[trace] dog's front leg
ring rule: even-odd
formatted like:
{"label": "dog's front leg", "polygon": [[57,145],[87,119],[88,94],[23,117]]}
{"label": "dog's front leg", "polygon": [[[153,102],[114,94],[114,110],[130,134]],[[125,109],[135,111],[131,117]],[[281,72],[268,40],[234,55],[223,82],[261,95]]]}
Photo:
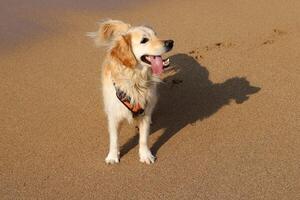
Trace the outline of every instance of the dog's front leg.
{"label": "dog's front leg", "polygon": [[139,129],[140,133],[139,142],[139,150],[140,162],[148,164],[154,163],[155,159],[150,150],[148,147],[148,139],[150,127],[151,117],[149,116],[144,116],[140,123]]}
{"label": "dog's front leg", "polygon": [[109,146],[109,152],[105,160],[106,163],[108,164],[112,164],[119,163],[119,154],[118,137],[118,128],[120,121],[115,118],[117,117],[109,117],[108,119],[109,137],[110,141]]}

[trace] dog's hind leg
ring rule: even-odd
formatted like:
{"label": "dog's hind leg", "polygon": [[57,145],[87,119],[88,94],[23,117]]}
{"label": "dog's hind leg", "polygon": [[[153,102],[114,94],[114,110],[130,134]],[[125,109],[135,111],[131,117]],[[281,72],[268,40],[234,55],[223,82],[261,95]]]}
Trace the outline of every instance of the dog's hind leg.
{"label": "dog's hind leg", "polygon": [[109,152],[105,160],[106,163],[108,164],[112,164],[119,163],[119,155],[118,136],[118,128],[121,120],[116,117],[109,116],[108,120],[109,136],[110,143],[109,144]]}
{"label": "dog's hind leg", "polygon": [[154,163],[155,159],[155,158],[152,154],[148,146],[148,138],[149,134],[151,117],[146,115],[141,119],[139,127],[139,135],[140,133],[139,142],[139,150],[140,162],[148,164]]}

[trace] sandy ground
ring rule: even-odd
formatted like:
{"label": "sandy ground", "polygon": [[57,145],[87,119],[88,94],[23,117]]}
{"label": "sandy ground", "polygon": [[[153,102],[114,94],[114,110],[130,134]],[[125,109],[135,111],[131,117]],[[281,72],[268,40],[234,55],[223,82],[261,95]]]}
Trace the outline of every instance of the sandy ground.
{"label": "sandy ground", "polygon": [[[227,200],[238,199],[300,199],[300,98],[300,1],[296,0],[235,0],[163,1],[138,3],[118,1],[108,4],[97,1],[23,1],[0,2],[0,103],[1,107],[0,146],[0,199],[213,199]],[[126,124],[121,129],[121,163],[114,166],[105,166],[104,159],[107,153],[108,141],[106,121],[102,108],[100,88],[100,65],[105,51],[96,48],[90,40],[85,37],[85,32],[96,30],[96,21],[107,17],[118,19],[134,24],[148,24],[155,28],[161,38],[175,39],[175,48],[171,54],[172,64],[181,70],[176,75],[167,79],[159,88],[160,98],[155,114],[150,139],[152,150],[158,157],[157,162],[150,166],[138,162],[137,133],[134,127]]]}

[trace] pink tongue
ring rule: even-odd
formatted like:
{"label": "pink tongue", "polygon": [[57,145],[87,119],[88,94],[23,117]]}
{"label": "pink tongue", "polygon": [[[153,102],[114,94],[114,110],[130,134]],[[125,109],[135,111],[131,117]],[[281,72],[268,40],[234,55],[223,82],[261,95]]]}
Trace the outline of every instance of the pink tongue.
{"label": "pink tongue", "polygon": [[151,64],[152,72],[157,75],[161,74],[163,71],[163,64],[162,57],[160,56],[150,56],[150,60]]}

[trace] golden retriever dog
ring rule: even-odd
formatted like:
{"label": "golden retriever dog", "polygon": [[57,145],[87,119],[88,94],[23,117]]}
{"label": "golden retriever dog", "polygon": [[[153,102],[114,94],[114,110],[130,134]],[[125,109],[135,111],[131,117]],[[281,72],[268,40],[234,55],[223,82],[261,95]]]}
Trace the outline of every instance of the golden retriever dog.
{"label": "golden retriever dog", "polygon": [[99,31],[88,33],[88,36],[93,37],[97,45],[103,45],[108,47],[107,53],[102,66],[102,87],[104,107],[108,120],[109,140],[110,138],[109,148],[109,152],[105,160],[107,164],[119,163],[118,127],[123,120],[127,120],[130,124],[134,119],[138,123],[139,133],[139,154],[140,162],[150,164],[154,162],[155,158],[152,154],[148,146],[148,138],[150,129],[151,117],[154,108],[157,101],[157,85],[160,81],[159,76],[169,64],[169,59],[163,60],[161,55],[173,49],[173,40],[163,40],[159,39],[153,29],[145,26],[132,26],[119,20],[106,20],[99,23]]}

